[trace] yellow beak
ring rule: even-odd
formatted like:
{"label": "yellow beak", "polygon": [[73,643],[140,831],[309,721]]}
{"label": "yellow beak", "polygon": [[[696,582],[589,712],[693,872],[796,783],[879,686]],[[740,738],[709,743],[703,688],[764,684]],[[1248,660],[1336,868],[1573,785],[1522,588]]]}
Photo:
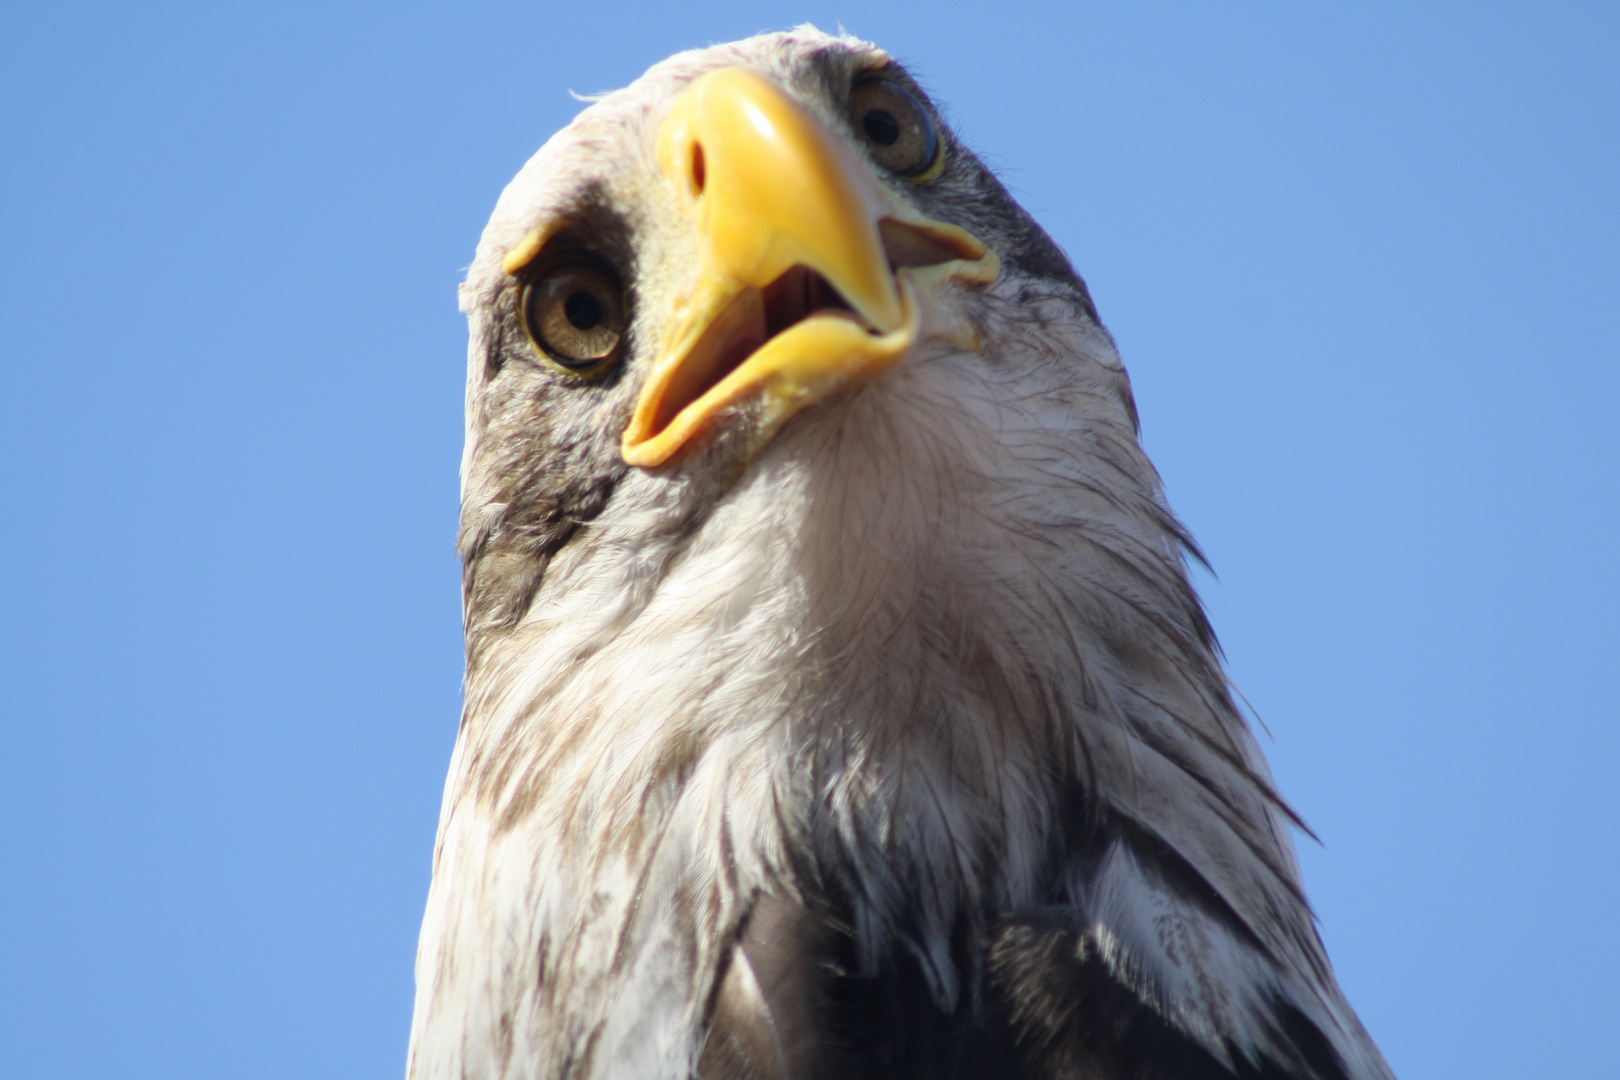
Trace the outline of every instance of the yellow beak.
{"label": "yellow beak", "polygon": [[673,311],[621,447],[627,464],[650,467],[664,463],[722,412],[744,408],[759,446],[798,410],[895,364],[915,342],[920,318],[911,267],[926,267],[982,283],[995,278],[1000,266],[984,245],[954,225],[886,216],[884,190],[843,142],[771,82],[738,67],[702,75],[684,90],[663,122],[657,145],[658,165],[675,188],[695,228],[699,263],[696,279]]}

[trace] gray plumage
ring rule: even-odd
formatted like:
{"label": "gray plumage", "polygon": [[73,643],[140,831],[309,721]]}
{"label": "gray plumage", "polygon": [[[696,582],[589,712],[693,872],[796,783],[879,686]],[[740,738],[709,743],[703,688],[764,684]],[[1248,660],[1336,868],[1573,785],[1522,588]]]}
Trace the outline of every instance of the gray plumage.
{"label": "gray plumage", "polygon": [[[471,329],[461,528],[467,646],[466,706],[449,776],[421,945],[409,1071],[413,1080],[462,1078],[1209,1077],[1389,1078],[1390,1073],[1338,989],[1302,893],[1285,807],[1232,697],[1183,561],[1190,548],[1138,443],[1129,380],[1067,258],[945,126],[938,173],[917,184],[886,174],[848,115],[852,84],[874,70],[926,102],[905,73],[870,45],[804,28],[674,57],[586,110],[532,159],[502,194],[461,294]],[[672,312],[700,262],[656,141],[669,104],[697,75],[728,66],[754,71],[826,128],[873,179],[888,211],[961,227],[1000,257],[995,279],[920,289],[921,331],[899,364],[764,429],[748,401],[721,411],[679,455],[655,467],[628,465],[621,445]],[[580,378],[542,361],[522,323],[524,244],[585,249],[622,280],[629,310],[621,357]]]}

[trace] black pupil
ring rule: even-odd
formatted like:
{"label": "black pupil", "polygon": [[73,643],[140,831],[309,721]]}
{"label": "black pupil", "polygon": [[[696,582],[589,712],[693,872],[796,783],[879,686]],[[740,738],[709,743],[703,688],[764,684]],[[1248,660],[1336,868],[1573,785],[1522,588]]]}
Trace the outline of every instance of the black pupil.
{"label": "black pupil", "polygon": [[568,297],[564,305],[564,312],[570,324],[579,330],[588,331],[598,326],[603,316],[603,306],[599,299],[585,292],[575,292]]}
{"label": "black pupil", "polygon": [[883,146],[893,145],[900,137],[900,124],[890,112],[880,109],[872,109],[863,115],[862,122],[866,134],[873,142]]}

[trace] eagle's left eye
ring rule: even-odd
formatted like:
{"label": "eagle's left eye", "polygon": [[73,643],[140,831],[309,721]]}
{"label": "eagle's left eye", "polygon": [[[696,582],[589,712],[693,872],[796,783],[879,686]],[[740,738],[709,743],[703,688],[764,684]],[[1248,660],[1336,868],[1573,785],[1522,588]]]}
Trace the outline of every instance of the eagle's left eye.
{"label": "eagle's left eye", "polygon": [[574,374],[593,373],[618,355],[625,328],[625,314],[622,290],[617,281],[601,268],[584,262],[569,262],[550,266],[528,284],[523,293],[522,310],[525,326],[533,343],[558,366]]}
{"label": "eagle's left eye", "polygon": [[932,179],[941,160],[941,148],[936,127],[928,111],[916,97],[901,85],[880,76],[868,76],[857,81],[852,89],[850,101],[852,124],[878,163],[894,174],[912,181]]}

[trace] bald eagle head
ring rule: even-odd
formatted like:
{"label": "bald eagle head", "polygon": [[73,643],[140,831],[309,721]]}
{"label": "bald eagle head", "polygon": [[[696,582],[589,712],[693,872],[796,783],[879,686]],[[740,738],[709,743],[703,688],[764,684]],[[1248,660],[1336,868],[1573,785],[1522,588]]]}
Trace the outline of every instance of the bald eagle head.
{"label": "bald eagle head", "polygon": [[412,1077],[1222,1076],[1381,1077],[1388,1073],[1334,983],[1301,893],[1282,803],[1230,695],[1182,557],[1189,547],[1140,448],[1125,370],[1069,260],[954,135],[908,72],[873,45],[804,28],[676,56],[585,110],[532,158],[501,196],[460,296],[471,326],[461,528],[468,666],[466,707],[448,784],[419,959]]}

